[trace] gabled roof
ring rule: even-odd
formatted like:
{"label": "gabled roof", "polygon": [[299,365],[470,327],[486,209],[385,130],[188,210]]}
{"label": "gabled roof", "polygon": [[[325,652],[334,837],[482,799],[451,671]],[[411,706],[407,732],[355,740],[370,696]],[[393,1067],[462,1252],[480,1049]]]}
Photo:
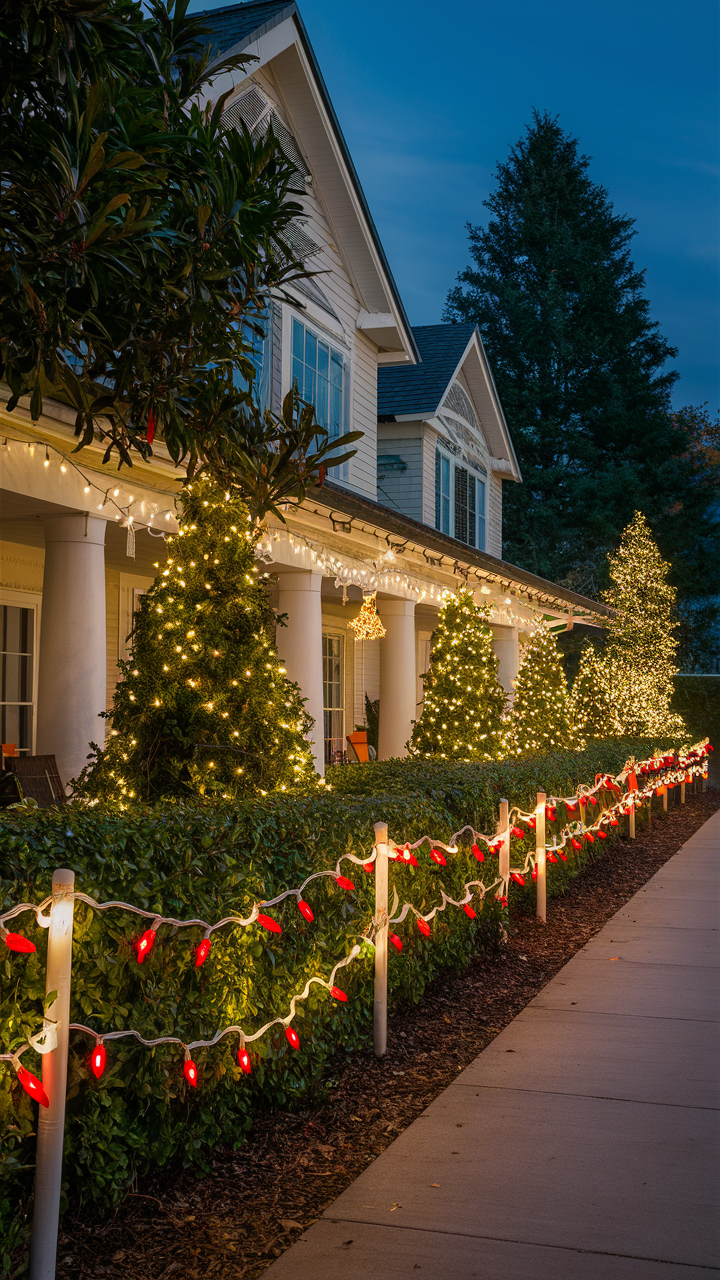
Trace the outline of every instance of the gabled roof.
{"label": "gabled roof", "polygon": [[[415,361],[420,359],[408,319],[325,83],[295,0],[250,0],[246,2],[196,13],[213,32],[212,43],[219,57],[240,53],[274,31],[288,20],[292,21],[302,53],[305,58],[331,134],[352,197],[339,212],[339,221],[347,226],[348,218],[359,215],[374,264],[373,269],[382,281],[382,288],[370,290],[374,297],[366,299],[367,314],[359,325],[382,349],[384,336],[393,358]],[[318,140],[314,120],[310,129]],[[252,76],[252,63],[246,73]]]}
{"label": "gabled roof", "polygon": [[381,366],[378,371],[378,417],[412,414],[431,415],[437,411],[475,330],[472,323],[446,324],[412,327],[422,363],[415,366]]}

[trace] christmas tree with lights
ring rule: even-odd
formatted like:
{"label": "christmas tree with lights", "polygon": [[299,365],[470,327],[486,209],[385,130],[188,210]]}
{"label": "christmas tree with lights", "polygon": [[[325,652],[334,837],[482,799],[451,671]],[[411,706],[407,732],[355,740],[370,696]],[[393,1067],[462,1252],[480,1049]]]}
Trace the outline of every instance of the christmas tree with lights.
{"label": "christmas tree with lights", "polygon": [[515,693],[506,732],[506,751],[509,756],[523,756],[560,748],[575,748],[584,745],[574,730],[570,700],[565,676],[555,638],[548,628],[540,624],[523,647],[519,671],[515,683]]}
{"label": "christmas tree with lights", "polygon": [[312,726],[298,686],[287,679],[273,642],[276,619],[253,554],[259,531],[243,503],[205,477],[185,487],[179,535],[167,538],[168,562],[144,597],[135,618],[130,661],[119,664],[123,677],[116,688],[107,744],[84,771],[79,784],[80,794],[100,798],[151,800],[166,797],[258,795],[274,790],[292,790],[316,780],[311,749],[304,736]]}
{"label": "christmas tree with lights", "polygon": [[674,633],[677,624],[675,612],[676,589],[667,581],[670,564],[663,560],[644,515],[637,511],[623,534],[617,554],[608,556],[611,586],[604,594],[604,599],[614,612],[607,625],[608,642],[601,661],[611,704],[612,732],[618,735],[644,735],[685,733],[686,729],[682,718],[670,710],[678,646]]}
{"label": "christmas tree with lights", "polygon": [[587,739],[613,736],[613,720],[610,697],[606,684],[606,672],[602,657],[591,642],[587,640],[581,652],[579,667],[573,686],[570,699],[573,725],[577,734],[581,737]]}
{"label": "christmas tree with lights", "polygon": [[468,760],[481,760],[497,758],[502,740],[502,715],[506,696],[498,681],[498,661],[492,647],[492,632],[485,619],[487,614],[476,605],[472,592],[462,588],[456,596],[448,597],[440,609],[432,643],[429,672],[424,675],[424,699],[422,715],[413,728],[410,749],[413,756]]}

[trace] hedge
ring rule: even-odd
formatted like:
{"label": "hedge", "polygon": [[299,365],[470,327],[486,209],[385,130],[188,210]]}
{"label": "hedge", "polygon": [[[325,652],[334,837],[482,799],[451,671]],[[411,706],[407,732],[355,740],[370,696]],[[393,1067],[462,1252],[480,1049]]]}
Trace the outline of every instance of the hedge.
{"label": "hedge", "polygon": [[[72,804],[61,810],[7,810],[0,819],[0,901],[4,909],[19,901],[39,901],[48,894],[54,868],[69,865],[76,873],[76,887],[102,900],[119,899],[163,915],[214,921],[228,914],[248,914],[252,904],[300,883],[310,872],[333,867],[342,853],[371,850],[375,821],[388,821],[391,837],[413,840],[428,832],[443,840],[466,822],[494,831],[499,796],[529,807],[539,786],[566,794],[598,772],[617,771],[630,753],[640,757],[668,744],[626,741],[596,744],[585,753],[559,753],[527,761],[481,765],[396,761],[331,770],[330,793],[303,798],[269,796],[260,802],[167,804],[127,809]],[[75,1032],[71,1039],[65,1169],[67,1198],[115,1203],[138,1173],[174,1159],[204,1168],[213,1146],[241,1144],[259,1106],[291,1108],[322,1094],[331,1059],[370,1044],[373,991],[372,951],[364,957],[341,974],[350,1001],[342,1006],[316,987],[299,1011],[300,1052],[291,1050],[281,1029],[257,1042],[251,1076],[240,1073],[231,1037],[212,1049],[193,1052],[201,1073],[197,1091],[185,1085],[178,1045],[150,1050],[126,1040],[108,1045],[108,1067],[97,1082],[85,1062],[91,1045]],[[280,938],[258,927],[228,927],[215,937],[209,959],[196,969],[193,950],[202,932],[163,929],[143,966],[136,963],[131,944],[140,932],[136,917],[117,911],[98,913],[76,903],[71,1019],[105,1031],[133,1027],[147,1037],[173,1033],[187,1040],[211,1037],[218,1028],[238,1022],[249,1031],[288,1009],[290,999],[314,972],[325,976],[358,940],[374,911],[374,876],[344,864],[356,888],[347,894],[326,878],[306,890],[316,921],[307,925],[292,898],[273,911],[284,927]],[[500,944],[500,906],[488,900],[475,921],[451,909],[435,918],[431,940],[422,939],[410,917],[399,929],[404,951],[391,955],[389,1001],[418,1001],[433,978]],[[32,1182],[34,1107],[6,1064],[0,1066],[0,1232],[8,1237],[15,1208],[28,1194]],[[32,956],[6,952],[0,959],[0,1038],[4,1053],[17,1047],[41,1025],[47,935],[26,915],[18,925],[39,947]],[[479,869],[467,848],[442,868],[421,857],[419,867],[391,866],[391,885],[423,911],[438,903],[441,887],[455,897]],[[590,854],[585,851],[571,863],[553,866],[548,892],[559,892]],[[28,1050],[22,1063],[39,1072],[39,1058]],[[515,901],[533,893],[513,886]]]}
{"label": "hedge", "polygon": [[695,740],[709,735],[711,743],[716,746],[720,740],[720,675],[691,675],[679,674],[674,677],[674,694],[671,705],[673,710],[681,714]]}

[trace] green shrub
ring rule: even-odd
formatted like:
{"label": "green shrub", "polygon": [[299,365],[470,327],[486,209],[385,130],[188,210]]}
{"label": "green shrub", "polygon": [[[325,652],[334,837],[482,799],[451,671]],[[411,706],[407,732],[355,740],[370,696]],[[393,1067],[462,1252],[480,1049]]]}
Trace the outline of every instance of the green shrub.
{"label": "green shrub", "polygon": [[720,744],[720,675],[690,675],[678,674],[673,677],[674,691],[671,708],[683,717],[692,735],[696,738],[708,736],[716,751]]}

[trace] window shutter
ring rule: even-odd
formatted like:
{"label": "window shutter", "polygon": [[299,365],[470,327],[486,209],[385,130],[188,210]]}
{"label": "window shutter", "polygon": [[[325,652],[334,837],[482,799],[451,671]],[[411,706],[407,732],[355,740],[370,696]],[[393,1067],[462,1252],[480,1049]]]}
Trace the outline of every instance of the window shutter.
{"label": "window shutter", "polygon": [[468,543],[468,471],[456,465],[454,469],[455,495],[455,538],[465,543]]}
{"label": "window shutter", "polygon": [[467,522],[468,544],[474,548],[476,545],[476,530],[477,526],[476,503],[476,480],[474,476],[468,475],[468,517]]}

